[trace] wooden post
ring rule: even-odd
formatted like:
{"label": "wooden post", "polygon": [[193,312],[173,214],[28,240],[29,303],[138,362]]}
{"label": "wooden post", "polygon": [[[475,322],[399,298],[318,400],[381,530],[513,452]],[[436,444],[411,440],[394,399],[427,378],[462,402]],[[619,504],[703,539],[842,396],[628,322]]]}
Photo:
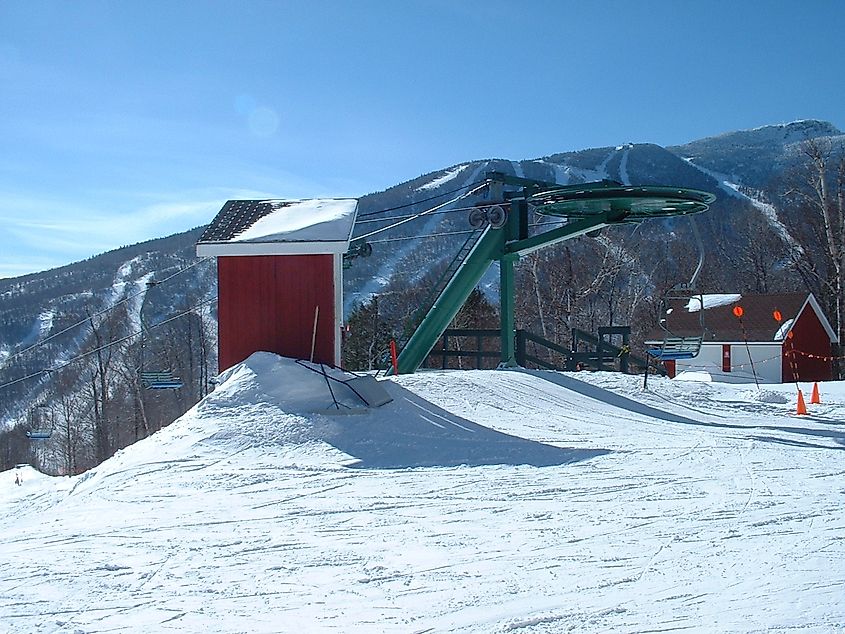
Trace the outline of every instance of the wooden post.
{"label": "wooden post", "polygon": [[390,343],[391,363],[392,361],[393,371],[394,375],[398,374],[397,349],[395,340],[391,339]]}
{"label": "wooden post", "polygon": [[314,320],[313,324],[312,335],[311,349],[310,358],[310,362],[313,363],[315,350],[317,327],[318,323],[319,311],[319,304],[315,308]]}

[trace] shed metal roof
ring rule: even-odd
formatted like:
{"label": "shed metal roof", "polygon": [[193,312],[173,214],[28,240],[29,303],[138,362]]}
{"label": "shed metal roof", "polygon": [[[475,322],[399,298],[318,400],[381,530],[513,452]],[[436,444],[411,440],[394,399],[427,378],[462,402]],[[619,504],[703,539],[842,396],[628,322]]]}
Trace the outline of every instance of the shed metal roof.
{"label": "shed metal roof", "polygon": [[326,253],[345,253],[348,248],[357,213],[357,199],[308,199],[304,200],[228,200],[197,242],[197,254],[202,256],[311,254]]}

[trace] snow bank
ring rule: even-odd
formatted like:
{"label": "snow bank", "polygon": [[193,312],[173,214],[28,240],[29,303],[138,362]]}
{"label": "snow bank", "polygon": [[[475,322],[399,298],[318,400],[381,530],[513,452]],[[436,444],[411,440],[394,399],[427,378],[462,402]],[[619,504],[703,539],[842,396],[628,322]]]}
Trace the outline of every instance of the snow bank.
{"label": "snow bank", "polygon": [[712,377],[707,371],[682,371],[675,376],[673,380],[682,381],[712,382]]}

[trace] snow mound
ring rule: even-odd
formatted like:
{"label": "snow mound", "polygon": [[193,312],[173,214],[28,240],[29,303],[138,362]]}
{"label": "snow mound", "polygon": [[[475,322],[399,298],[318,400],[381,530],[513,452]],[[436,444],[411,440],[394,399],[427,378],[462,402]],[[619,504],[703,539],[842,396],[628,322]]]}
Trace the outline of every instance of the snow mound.
{"label": "snow mound", "polygon": [[712,382],[712,376],[707,371],[682,371],[675,376],[673,380],[680,381]]}
{"label": "snow mound", "polygon": [[378,408],[367,408],[353,390],[342,383],[354,376],[339,370],[260,352],[222,374],[219,388],[175,424],[177,430],[186,425],[202,425],[206,443],[221,445],[230,451],[249,445],[276,445],[288,447],[299,460],[302,445],[310,445],[310,457],[326,466],[354,466],[360,468],[450,467],[460,465],[516,465],[551,466],[584,460],[606,453],[601,450],[586,450],[557,447],[500,432],[449,412],[424,399],[392,380],[379,382],[394,401]]}
{"label": "snow mound", "polygon": [[750,402],[754,402],[774,404],[785,404],[791,401],[790,399],[782,393],[777,391],[764,389],[751,389],[749,390],[745,390],[739,393],[738,396]]}
{"label": "snow mound", "polygon": [[10,486],[20,483],[22,487],[24,483],[39,482],[52,479],[26,463],[0,473],[0,490],[8,490]]}
{"label": "snow mound", "polygon": [[272,404],[290,413],[308,413],[331,410],[361,408],[364,403],[342,382],[351,379],[353,375],[326,366],[285,358],[266,352],[256,352],[245,361],[224,372],[219,378],[219,388],[202,402],[202,407],[224,404],[228,406],[249,405],[257,403]]}

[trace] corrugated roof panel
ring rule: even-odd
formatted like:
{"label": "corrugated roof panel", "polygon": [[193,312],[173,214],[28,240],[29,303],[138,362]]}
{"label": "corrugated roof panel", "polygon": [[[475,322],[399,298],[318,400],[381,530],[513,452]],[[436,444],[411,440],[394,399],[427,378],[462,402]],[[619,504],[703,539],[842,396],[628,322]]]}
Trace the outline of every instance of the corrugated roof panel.
{"label": "corrugated roof panel", "polygon": [[223,242],[228,241],[240,234],[264,216],[272,212],[274,207],[261,200],[231,200],[226,202],[221,210],[200,238],[199,242]]}

